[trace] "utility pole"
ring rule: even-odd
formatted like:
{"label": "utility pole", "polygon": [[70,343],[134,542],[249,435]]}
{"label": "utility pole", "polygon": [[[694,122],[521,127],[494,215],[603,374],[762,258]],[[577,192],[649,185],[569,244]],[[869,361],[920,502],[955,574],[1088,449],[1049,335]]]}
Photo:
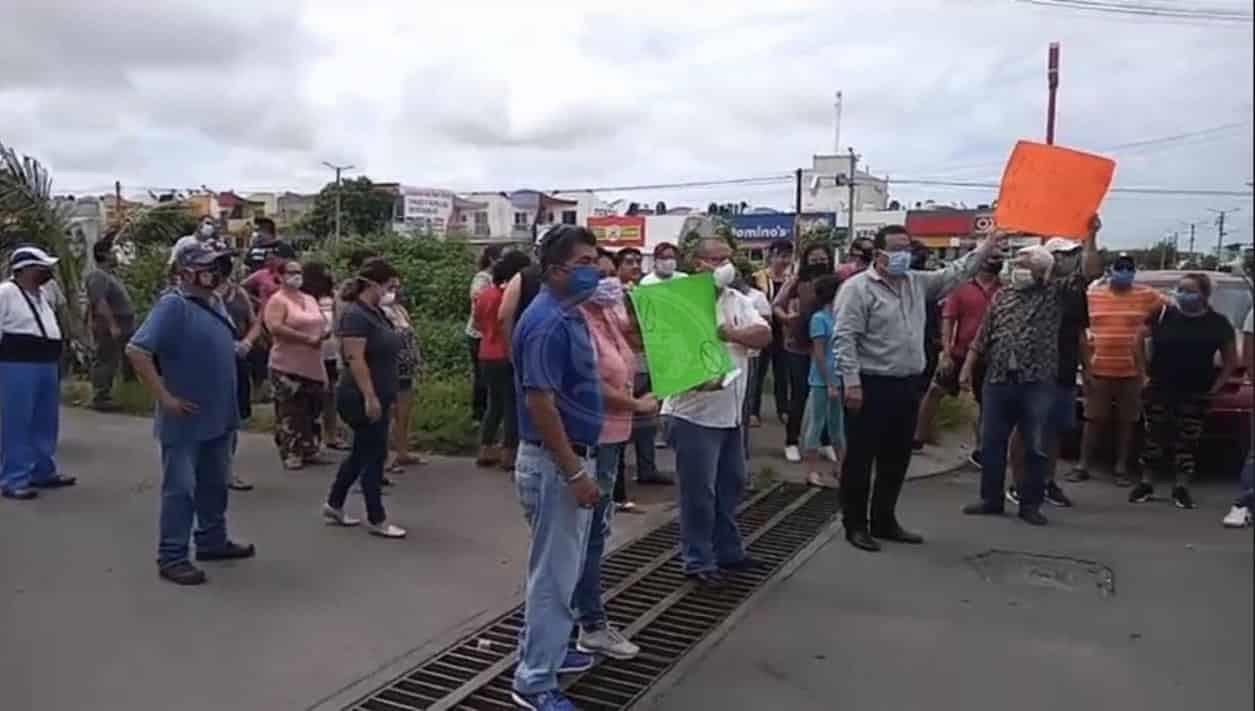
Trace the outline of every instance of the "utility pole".
{"label": "utility pole", "polygon": [[847,226],[847,244],[851,244],[855,236],[854,230],[855,192],[856,171],[857,159],[854,149],[850,146],[849,151],[850,166],[848,186],[848,208],[849,212]]}
{"label": "utility pole", "polygon": [[1054,139],[1056,108],[1056,99],[1059,80],[1059,66],[1060,44],[1056,42],[1049,43],[1048,54],[1048,97],[1046,139],[1046,143],[1053,145]]}
{"label": "utility pole", "polygon": [[122,208],[121,185],[120,180],[115,180],[115,200],[113,225],[115,229],[120,229],[123,223]]}
{"label": "utility pole", "polygon": [[803,186],[803,169],[799,168],[795,170],[795,214],[793,239],[796,253],[800,247],[800,242],[802,237],[800,227],[800,221],[802,212]]}
{"label": "utility pole", "polygon": [[335,171],[336,192],[335,219],[335,231],[333,244],[338,244],[341,238],[342,208],[342,171],[351,170],[355,169],[353,165],[338,165],[324,161],[322,164],[326,167]]}
{"label": "utility pole", "polygon": [[1225,233],[1225,219],[1227,214],[1240,211],[1240,208],[1234,208],[1227,210],[1223,210],[1209,209],[1209,211],[1217,214],[1217,242],[1216,253],[1217,265],[1220,261],[1223,253],[1223,244]]}
{"label": "utility pole", "polygon": [[1197,223],[1192,222],[1188,224],[1190,229],[1189,248],[1189,253],[1192,260],[1194,254],[1195,242],[1195,232]]}
{"label": "utility pole", "polygon": [[840,150],[840,144],[841,124],[843,105],[843,96],[841,91],[837,91],[835,95],[834,112],[835,116],[834,131],[834,154],[839,154]]}

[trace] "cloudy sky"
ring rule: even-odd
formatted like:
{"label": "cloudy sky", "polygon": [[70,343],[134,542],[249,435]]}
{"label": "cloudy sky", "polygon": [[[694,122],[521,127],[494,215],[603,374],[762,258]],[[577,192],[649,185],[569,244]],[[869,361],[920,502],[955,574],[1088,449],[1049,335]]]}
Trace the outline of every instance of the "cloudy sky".
{"label": "cloudy sky", "polygon": [[[786,174],[832,148],[832,94],[841,88],[846,99],[841,143],[854,146],[874,172],[895,178],[996,181],[1012,143],[1044,134],[1046,45],[1056,39],[1064,47],[1057,142],[1117,157],[1117,186],[1244,190],[1252,177],[1252,26],[1095,14],[1005,0],[919,0],[871,3],[723,0],[713,11],[673,0],[616,8],[585,2],[429,2],[409,0],[140,1],[12,0],[0,28],[0,141],[47,162],[61,191],[104,191],[118,178],[128,190],[202,186],[235,190],[317,189],[330,175],[320,161],[351,163],[373,179],[460,190],[626,186]],[[1242,208],[1230,221],[1234,240],[1252,240],[1250,197],[1189,197],[1112,194],[1105,208],[1108,244],[1138,245],[1200,220],[1199,242],[1216,239],[1207,208]],[[793,186],[784,182],[740,187],[607,191],[604,196],[702,206],[713,200],[788,208]],[[897,199],[988,202],[991,191],[898,184],[890,189]],[[1250,9],[1248,0],[1208,0],[1208,5]]]}

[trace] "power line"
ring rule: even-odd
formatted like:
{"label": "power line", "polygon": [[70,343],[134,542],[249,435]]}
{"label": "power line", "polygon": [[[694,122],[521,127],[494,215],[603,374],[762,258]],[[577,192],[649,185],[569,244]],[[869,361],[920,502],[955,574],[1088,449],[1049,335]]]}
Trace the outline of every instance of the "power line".
{"label": "power line", "polygon": [[1208,22],[1229,23],[1250,23],[1255,17],[1250,13],[1216,7],[1210,8],[1195,8],[1179,5],[1173,6],[1165,4],[1154,5],[1143,3],[1121,3],[1107,0],[1018,0],[1018,2],[1046,7],[1070,9],[1088,12],[1172,19],[1200,20]]}

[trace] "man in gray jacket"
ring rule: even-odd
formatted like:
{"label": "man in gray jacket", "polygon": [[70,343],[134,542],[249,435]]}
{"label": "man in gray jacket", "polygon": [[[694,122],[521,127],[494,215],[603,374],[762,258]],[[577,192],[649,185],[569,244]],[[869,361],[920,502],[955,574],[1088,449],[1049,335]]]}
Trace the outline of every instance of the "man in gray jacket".
{"label": "man in gray jacket", "polygon": [[[876,235],[872,267],[851,277],[841,287],[835,300],[835,346],[837,367],[844,384],[849,450],[845,459],[841,491],[847,541],[866,552],[881,549],[875,538],[913,544],[923,543],[923,537],[904,529],[896,518],[896,505],[910,461],[919,396],[919,380],[926,366],[923,338],[927,302],[940,300],[954,287],[973,276],[982,263],[1005,241],[1001,232],[982,242],[967,256],[938,271],[911,271],[911,239],[906,229],[898,224],[882,228]],[[878,472],[868,520],[868,501],[873,464]]]}

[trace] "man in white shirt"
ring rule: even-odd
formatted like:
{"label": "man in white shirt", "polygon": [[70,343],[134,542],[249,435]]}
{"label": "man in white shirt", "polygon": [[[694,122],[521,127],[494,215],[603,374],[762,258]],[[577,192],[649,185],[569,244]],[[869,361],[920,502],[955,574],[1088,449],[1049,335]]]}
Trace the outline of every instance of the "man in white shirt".
{"label": "man in white shirt", "polygon": [[206,244],[213,250],[218,251],[223,250],[227,247],[217,236],[217,226],[212,216],[205,214],[200,221],[197,228],[192,234],[181,237],[172,248],[168,262],[168,266],[173,268],[179,255],[190,246],[197,244]]}
{"label": "man in white shirt", "polygon": [[678,263],[677,258],[678,249],[675,245],[664,241],[655,247],[653,255],[653,270],[641,279],[640,285],[647,286],[663,282],[675,278],[682,278],[688,275],[676,271]]}
{"label": "man in white shirt", "polygon": [[684,573],[706,588],[720,585],[720,569],[734,571],[755,568],[759,563],[745,554],[734,516],[744,488],[746,468],[741,430],[744,398],[747,390],[749,352],[767,347],[771,338],[770,327],[745,296],[730,286],[737,276],[730,246],[720,238],[707,238],[697,246],[696,264],[700,272],[714,273],[718,293],[716,315],[720,335],[739,373],[729,384],[716,380],[667,399],[663,412],[672,417],[671,431],[680,488],[680,513]]}

